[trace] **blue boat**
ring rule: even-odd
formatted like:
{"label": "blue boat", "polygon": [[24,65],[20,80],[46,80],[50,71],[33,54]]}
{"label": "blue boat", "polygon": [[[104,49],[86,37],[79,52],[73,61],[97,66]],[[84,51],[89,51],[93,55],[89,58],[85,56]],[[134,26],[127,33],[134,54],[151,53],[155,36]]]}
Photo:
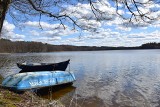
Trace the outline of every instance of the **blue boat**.
{"label": "blue boat", "polygon": [[76,80],[74,74],[72,72],[60,71],[45,71],[41,72],[32,72],[20,73],[12,75],[9,76],[4,79],[2,83],[2,87],[8,88],[13,90],[17,90],[21,91],[31,89],[35,89],[36,87],[36,89],[40,88],[53,86],[65,84],[72,83]]}

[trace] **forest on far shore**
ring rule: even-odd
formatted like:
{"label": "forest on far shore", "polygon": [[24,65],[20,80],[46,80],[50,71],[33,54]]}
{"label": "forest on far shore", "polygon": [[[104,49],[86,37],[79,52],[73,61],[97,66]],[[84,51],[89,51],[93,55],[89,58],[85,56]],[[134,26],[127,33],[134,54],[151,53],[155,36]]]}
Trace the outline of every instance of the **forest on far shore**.
{"label": "forest on far shore", "polygon": [[160,43],[150,43],[142,44],[141,46],[135,47],[113,47],[103,46],[99,47],[93,46],[80,46],[64,45],[54,45],[38,42],[31,42],[17,41],[13,41],[15,42],[5,39],[0,39],[0,53],[18,53],[35,52],[47,52],[64,51],[88,51],[105,50],[124,50],[141,49],[160,49]]}

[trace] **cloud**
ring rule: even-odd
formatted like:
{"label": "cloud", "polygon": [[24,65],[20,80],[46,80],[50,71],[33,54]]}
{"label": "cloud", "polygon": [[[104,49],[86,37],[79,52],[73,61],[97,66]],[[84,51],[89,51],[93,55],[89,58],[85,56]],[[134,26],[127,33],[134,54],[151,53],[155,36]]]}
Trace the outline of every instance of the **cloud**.
{"label": "cloud", "polygon": [[5,20],[3,26],[2,30],[2,34],[1,37],[7,39],[9,39],[15,41],[23,41],[25,37],[25,36],[21,34],[17,34],[14,32],[15,26],[16,25],[11,24]]}
{"label": "cloud", "polygon": [[39,32],[35,30],[31,30],[30,33],[31,35],[36,36],[40,36],[40,33]]}
{"label": "cloud", "polygon": [[10,32],[13,32],[14,28],[15,30],[15,25],[8,23],[5,19],[3,26],[3,30]]}
{"label": "cloud", "polygon": [[[12,40],[25,40],[25,36],[30,37],[30,41],[34,41],[46,43],[55,44],[59,45],[62,44],[70,45],[87,46],[136,46],[140,45],[144,43],[156,41],[160,41],[160,31],[158,30],[156,30],[152,32],[147,32],[147,30],[146,28],[144,33],[144,29],[139,29],[139,32],[140,33],[129,32],[131,33],[126,33],[125,31],[120,33],[119,31],[115,31],[115,29],[111,29],[101,28],[97,29],[96,32],[91,32],[87,31],[83,32],[81,36],[79,37],[78,37],[75,31],[76,36],[70,36],[70,34],[75,34],[71,30],[61,30],[63,29],[57,30],[59,29],[53,30],[36,30],[38,29],[37,26],[33,29],[34,28],[30,28],[30,25],[25,27],[29,29],[29,30],[32,29],[31,31],[25,31],[27,35],[18,34],[14,32],[15,26],[5,21],[3,29],[3,38],[8,38]],[[51,24],[45,24],[48,26]],[[140,32],[140,30],[141,30],[143,31]],[[29,35],[31,36],[26,36]],[[68,38],[63,38],[66,37]]]}
{"label": "cloud", "polygon": [[[132,28],[150,26],[150,24],[143,21],[136,22],[138,21],[132,19],[133,23],[131,23],[127,20],[122,19],[116,12],[116,6],[112,6],[114,5],[105,0],[100,0],[100,2],[96,1],[93,3],[94,7],[105,13],[101,14],[97,13],[99,12],[93,11],[97,14],[95,15],[91,9],[91,8],[90,4],[84,3],[86,4],[79,3],[76,5],[68,5],[67,9],[61,12],[60,14],[66,14],[75,19],[77,23],[77,24],[86,29],[88,29],[92,31],[96,29],[105,26],[116,26],[116,28],[114,29],[126,31],[131,31]],[[158,4],[150,3],[150,4],[145,7],[147,8],[143,8],[141,7],[140,6],[141,12],[146,13],[151,11],[152,10],[159,10],[160,5]],[[60,26],[58,25],[60,24],[49,24],[45,22],[41,22],[42,27],[43,27],[47,29],[54,29]],[[120,7],[123,7],[118,10],[118,13],[123,14],[126,16],[130,14],[131,15],[128,11],[125,11],[122,4],[119,4]],[[26,25],[34,26],[38,27],[39,26],[39,22],[27,22]],[[57,32],[54,33],[50,31],[46,31],[45,33],[44,31],[44,35],[49,35],[51,36],[60,34]],[[151,12],[150,15],[151,16],[158,17],[159,11],[155,12]],[[149,0],[141,0],[143,1],[136,0],[142,3],[144,3],[148,1]],[[97,21],[97,17],[99,17],[103,23],[101,23]],[[64,33],[68,34],[68,33],[61,31],[63,33],[59,35],[64,35]],[[159,26],[159,24],[157,25],[156,21],[154,25],[155,26]],[[61,25],[61,29],[63,29],[63,28]],[[66,24],[65,27],[68,27]],[[134,12],[137,13],[137,11]],[[70,27],[69,29],[71,29]],[[93,30],[91,30],[92,28]]]}
{"label": "cloud", "polygon": [[38,38],[32,38],[32,41],[36,41],[44,43],[52,43],[52,42],[61,40],[61,37],[55,37],[51,38],[45,37],[42,37]]}
{"label": "cloud", "polygon": [[131,33],[121,32],[121,33],[117,31],[113,31],[113,29],[106,29],[102,28],[96,31],[98,32],[95,33],[87,32],[86,31],[84,35],[79,38],[77,37],[61,40],[60,44],[61,43],[71,45],[82,45],[93,46],[91,45],[98,46],[138,46],[144,43],[153,42],[153,41],[157,42],[160,41],[160,32],[158,30],[153,32],[149,32],[148,33],[147,28],[145,32],[144,29],[139,29],[139,33],[129,32]]}
{"label": "cloud", "polygon": [[[120,27],[116,29],[127,31],[130,31],[132,27],[133,28],[138,27],[143,27],[150,26],[150,23],[144,22],[146,21],[151,22],[153,23],[153,21],[148,18],[144,17],[143,20],[142,18],[137,16],[135,20],[133,17],[132,22],[134,23],[131,23],[129,22],[129,18],[131,18],[131,14],[127,8],[124,8],[124,4],[122,3],[118,3],[118,6],[120,6],[117,12],[126,18],[128,18],[128,20],[124,20],[121,16],[117,15],[116,8],[116,4],[112,4],[112,3],[105,0],[99,0],[101,1],[96,1],[91,4],[95,7],[93,8],[92,8],[90,4],[88,3],[85,4],[79,3],[76,5],[69,5],[67,9],[61,12],[60,14],[66,14],[68,15],[77,21],[80,26],[84,28],[90,28],[89,30],[93,28],[94,29],[105,26],[106,25],[113,26],[117,26]],[[138,4],[138,9],[140,10],[138,13],[137,9],[132,9],[134,14],[138,15],[140,13],[146,14],[148,16],[146,17],[154,18],[158,18],[160,15],[160,4],[156,4],[153,2],[148,1],[150,0],[135,0],[138,2],[142,3],[143,5]],[[98,24],[98,26],[93,22],[97,22],[97,17],[99,22],[100,21],[104,22],[104,24]],[[131,6],[135,7],[135,5],[131,2],[128,1],[130,7]],[[101,13],[94,10],[94,8],[97,9],[98,9],[102,12]],[[129,27],[128,29],[124,29],[124,27]],[[91,31],[93,31],[92,29]],[[140,21],[137,21],[138,20]]]}
{"label": "cloud", "polygon": [[138,39],[136,38],[146,38],[144,34],[140,35],[141,34],[131,34],[126,37],[129,39],[134,38]]}
{"label": "cloud", "polygon": [[86,36],[86,38],[91,39],[104,39],[106,37],[104,35],[94,36],[89,35],[91,36]]}
{"label": "cloud", "polygon": [[25,29],[29,29],[29,33],[30,31],[31,35],[36,36],[52,37],[57,36],[65,36],[70,35],[78,32],[74,30],[70,30],[72,29],[66,25],[63,26],[59,24],[51,24],[47,22],[43,22],[42,20],[41,24],[42,30],[38,29],[40,28],[39,22],[37,21],[35,21],[31,22],[33,21],[29,21],[21,24],[21,25],[25,26]]}
{"label": "cloud", "polygon": [[68,30],[70,29],[64,29],[66,30],[62,29],[64,30],[60,29],[55,29],[57,30],[51,30],[41,31],[41,36],[51,37],[60,36],[67,36],[75,33],[75,32]]}
{"label": "cloud", "polygon": [[38,28],[42,27],[43,30],[49,30],[60,29],[64,29],[64,27],[67,28],[67,26],[63,25],[65,26],[63,26],[59,24],[50,24],[46,22],[40,21],[42,22],[36,21],[27,21],[27,22],[20,24],[25,27],[28,26],[26,27]]}
{"label": "cloud", "polygon": [[[72,6],[74,5],[69,5],[67,9],[61,12],[60,15],[61,15],[65,14],[70,16],[72,18],[76,20],[77,24],[81,27],[85,29],[88,28],[89,30],[93,28],[93,29],[98,28],[102,26],[100,22],[101,21],[109,21],[115,18],[116,13],[116,9],[110,6],[108,2],[103,0],[101,0],[101,2],[100,4],[100,2],[93,3],[94,7],[100,10],[101,12],[101,13],[95,10],[94,9],[93,7],[92,9],[90,4],[85,4],[77,3],[79,4]],[[103,5],[101,4],[102,3],[103,3]],[[120,12],[122,12],[121,10]],[[98,18],[98,22],[97,20]]]}
{"label": "cloud", "polygon": [[93,29],[95,29],[101,27],[101,23],[95,20],[88,20],[88,21],[84,19],[80,19],[82,20],[78,20],[77,24],[78,22],[78,26],[79,25],[83,28],[88,30]]}

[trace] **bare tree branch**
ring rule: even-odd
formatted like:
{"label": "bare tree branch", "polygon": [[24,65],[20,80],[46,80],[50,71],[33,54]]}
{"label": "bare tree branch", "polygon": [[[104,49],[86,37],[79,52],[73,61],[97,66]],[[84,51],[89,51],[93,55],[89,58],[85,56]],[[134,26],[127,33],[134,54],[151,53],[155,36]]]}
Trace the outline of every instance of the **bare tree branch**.
{"label": "bare tree branch", "polygon": [[[159,4],[160,2],[159,0],[149,0],[145,2],[144,1],[130,0],[107,0],[109,1],[101,0],[77,0],[73,1],[69,0],[1,0],[4,1],[10,1],[9,4],[11,4],[10,7],[9,13],[13,19],[15,19],[17,22],[20,21],[24,22],[32,18],[29,17],[32,16],[39,17],[39,25],[41,30],[43,26],[42,24],[41,26],[41,18],[44,16],[51,20],[52,21],[60,24],[61,27],[61,24],[65,30],[66,28],[66,24],[68,24],[72,25],[73,29],[78,29],[87,30],[94,29],[91,31],[95,31],[95,27],[90,27],[90,23],[89,23],[91,20],[95,20],[100,22],[108,20],[108,21],[113,19],[118,16],[122,18],[124,20],[129,22],[130,23],[136,23],[141,22],[148,23],[153,22],[153,21],[158,19],[160,16],[154,17],[150,14],[153,12],[154,14],[154,11],[149,10],[147,6],[152,4],[154,3]],[[78,7],[79,4],[83,5],[87,4],[87,6],[90,6],[89,12],[91,12],[90,16],[84,14],[80,12],[79,17],[74,14],[78,14],[79,10],[75,10],[69,11],[69,7]],[[104,8],[105,5],[107,9],[110,5],[115,9],[113,13],[108,10],[103,10],[102,11],[101,6]],[[85,25],[81,25],[81,21],[83,21],[83,20],[87,22],[87,24]],[[144,12],[141,8],[147,8],[149,12]],[[118,12],[123,11],[127,12],[124,14],[122,14]],[[14,14],[11,12],[15,11],[13,12],[19,12],[18,14]],[[0,11],[6,9],[4,8],[1,9],[1,5],[0,10]],[[7,14],[5,13],[4,15],[0,17],[1,18]],[[82,9],[86,8],[82,6]],[[127,13],[128,11],[130,14]],[[2,26],[1,22],[0,25]],[[120,6],[124,5],[123,6],[123,7]],[[21,16],[21,17],[18,16],[22,15]],[[1,28],[0,31],[1,33]]]}

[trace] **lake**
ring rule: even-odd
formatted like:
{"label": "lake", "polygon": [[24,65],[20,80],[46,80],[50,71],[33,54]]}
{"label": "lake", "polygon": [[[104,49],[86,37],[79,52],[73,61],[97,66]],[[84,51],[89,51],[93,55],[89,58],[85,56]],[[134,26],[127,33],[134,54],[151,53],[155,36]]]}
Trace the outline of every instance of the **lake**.
{"label": "lake", "polygon": [[40,96],[45,99],[45,98],[49,98],[61,100],[64,105],[72,107],[132,107],[160,107],[160,50],[112,50],[108,51],[91,51],[65,52],[43,53],[32,53],[4,54],[0,54],[0,72],[3,77],[19,72],[20,70],[16,65],[17,62],[22,62],[26,61],[31,62],[47,62],[51,63],[54,62],[58,62],[70,59],[70,64],[67,69],[67,71],[74,71],[77,81],[72,85],[74,86],[70,86],[56,90],[49,94],[44,95]]}

